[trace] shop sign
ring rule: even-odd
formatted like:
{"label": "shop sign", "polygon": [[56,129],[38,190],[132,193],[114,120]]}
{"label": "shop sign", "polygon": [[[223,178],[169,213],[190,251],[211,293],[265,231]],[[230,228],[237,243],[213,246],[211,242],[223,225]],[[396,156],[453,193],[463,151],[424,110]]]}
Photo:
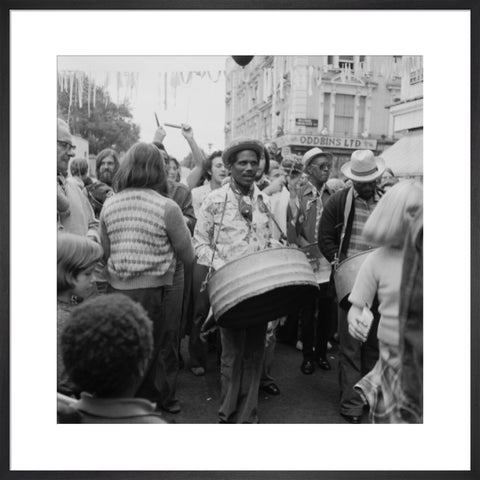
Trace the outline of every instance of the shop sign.
{"label": "shop sign", "polygon": [[297,118],[295,120],[295,125],[297,126],[314,127],[318,127],[318,121],[317,119]]}
{"label": "shop sign", "polygon": [[290,145],[313,147],[321,147],[343,149],[364,149],[375,150],[377,147],[377,141],[372,139],[355,138],[347,137],[338,137],[314,135],[286,135],[275,140],[279,147]]}

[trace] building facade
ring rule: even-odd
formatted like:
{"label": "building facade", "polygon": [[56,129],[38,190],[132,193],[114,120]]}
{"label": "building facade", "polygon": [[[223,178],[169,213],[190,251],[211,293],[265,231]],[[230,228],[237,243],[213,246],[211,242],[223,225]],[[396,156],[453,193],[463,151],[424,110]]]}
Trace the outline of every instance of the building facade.
{"label": "building facade", "polygon": [[402,60],[401,71],[402,69],[400,99],[389,107],[390,120],[389,125],[389,134],[400,139],[395,144],[387,149],[382,155],[388,167],[392,169],[396,176],[404,178],[414,178],[423,181],[423,56],[404,56]]}
{"label": "building facade", "polygon": [[273,142],[281,149],[283,157],[290,154],[302,155],[310,148],[317,146],[334,154],[336,160],[334,170],[348,160],[354,149],[372,149],[377,155],[396,141],[395,132],[390,125],[391,118],[387,107],[400,100],[400,69],[401,57],[388,56],[257,56],[244,68],[238,66],[230,56],[226,66],[226,115],[225,138],[227,144],[235,136],[246,135],[253,136],[265,142]]}

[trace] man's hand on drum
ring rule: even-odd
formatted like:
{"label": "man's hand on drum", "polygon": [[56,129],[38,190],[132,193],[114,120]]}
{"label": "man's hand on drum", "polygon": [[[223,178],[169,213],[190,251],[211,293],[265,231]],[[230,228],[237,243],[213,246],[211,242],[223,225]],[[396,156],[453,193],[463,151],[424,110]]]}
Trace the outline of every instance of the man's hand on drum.
{"label": "man's hand on drum", "polygon": [[368,328],[362,321],[362,309],[355,305],[352,305],[348,313],[349,332],[352,337],[364,343],[367,339],[368,333]]}

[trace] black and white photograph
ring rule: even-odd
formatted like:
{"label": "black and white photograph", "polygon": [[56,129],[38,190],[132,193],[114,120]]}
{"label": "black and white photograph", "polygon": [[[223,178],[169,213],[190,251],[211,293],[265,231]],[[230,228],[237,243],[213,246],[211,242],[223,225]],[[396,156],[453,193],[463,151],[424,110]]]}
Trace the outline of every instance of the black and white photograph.
{"label": "black and white photograph", "polygon": [[[216,472],[210,478],[230,478],[228,473],[269,472],[271,478],[297,478],[293,472],[382,472],[468,470],[471,466],[475,384],[470,296],[473,266],[475,208],[469,206],[477,176],[470,155],[470,10],[443,11],[413,10],[312,10],[17,10],[10,14],[10,160],[8,176],[11,180],[9,371],[9,462],[11,470],[75,473],[92,479],[115,472],[191,472]],[[57,154],[56,191],[53,182],[53,157]],[[37,40],[25,43],[27,33]]]}
{"label": "black and white photograph", "polygon": [[374,56],[354,55],[296,56],[260,55],[254,56],[160,57],[58,57],[57,198],[57,367],[58,421],[89,423],[421,423],[423,419],[423,219],[423,58],[409,55]]}

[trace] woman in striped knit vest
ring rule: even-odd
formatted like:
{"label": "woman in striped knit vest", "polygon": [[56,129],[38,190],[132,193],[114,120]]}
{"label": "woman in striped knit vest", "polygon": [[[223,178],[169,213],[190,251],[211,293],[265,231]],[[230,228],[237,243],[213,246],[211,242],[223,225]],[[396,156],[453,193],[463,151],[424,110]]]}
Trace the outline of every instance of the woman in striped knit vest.
{"label": "woman in striped knit vest", "polygon": [[169,364],[172,357],[176,355],[178,343],[179,320],[164,311],[164,290],[167,285],[171,285],[177,259],[187,265],[191,264],[194,258],[191,237],[180,209],[174,201],[166,197],[167,181],[164,160],[158,148],[154,144],[137,143],[129,149],[115,177],[114,186],[117,193],[106,200],[100,216],[100,233],[107,269],[108,292],[121,292],[143,305],[153,323],[154,352],[142,384],[136,395],[156,402],[158,407],[172,412],[181,410],[175,397],[176,377],[171,378]]}

